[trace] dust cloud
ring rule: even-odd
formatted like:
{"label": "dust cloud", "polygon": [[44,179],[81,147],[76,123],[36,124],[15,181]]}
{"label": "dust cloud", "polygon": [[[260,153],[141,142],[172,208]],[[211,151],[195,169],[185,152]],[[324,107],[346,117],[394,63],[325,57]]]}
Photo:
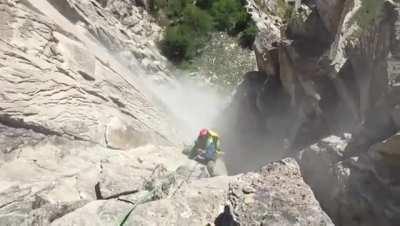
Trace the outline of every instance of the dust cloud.
{"label": "dust cloud", "polygon": [[218,91],[217,87],[213,86],[203,80],[201,76],[193,78],[183,72],[176,72],[176,79],[169,82],[156,82],[149,80],[145,80],[146,85],[161,102],[163,106],[174,118],[176,122],[176,126],[182,135],[182,140],[187,144],[192,143],[198,132],[202,128],[215,129],[216,119],[228,102],[226,97]]}

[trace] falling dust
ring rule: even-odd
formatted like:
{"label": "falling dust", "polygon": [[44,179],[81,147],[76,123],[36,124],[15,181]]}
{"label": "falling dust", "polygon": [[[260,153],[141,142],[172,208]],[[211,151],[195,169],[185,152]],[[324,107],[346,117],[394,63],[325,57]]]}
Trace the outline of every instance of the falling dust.
{"label": "falling dust", "polygon": [[[219,132],[216,128],[217,123],[216,120],[220,115],[222,111],[228,103],[228,98],[219,92],[217,88],[206,82],[203,77],[192,78],[185,74],[176,74],[176,79],[168,82],[156,82],[150,79],[144,79],[146,85],[158,99],[163,107],[168,112],[175,118],[173,126],[179,130],[180,139],[185,145],[189,146],[193,145],[194,141],[197,137],[198,131],[203,128],[207,128]],[[217,159],[215,172],[219,175],[227,175],[228,173],[222,156],[221,158]]]}
{"label": "falling dust", "polygon": [[147,85],[162,103],[166,110],[173,115],[177,122],[176,127],[181,130],[182,138],[185,143],[192,143],[199,130],[203,128],[215,129],[215,121],[227,103],[227,98],[222,95],[215,86],[205,82],[201,77],[193,78],[183,74],[185,72],[176,72],[180,75],[176,75],[177,79],[167,83],[158,83],[150,80],[146,80]]}
{"label": "falling dust", "polygon": [[[150,93],[157,99],[162,107],[174,117],[175,123],[170,126],[179,131],[181,142],[186,144],[191,145],[196,138],[198,131],[202,128],[209,128],[221,133],[219,119],[226,117],[220,113],[228,105],[229,101],[230,95],[220,93],[218,88],[213,86],[207,82],[205,78],[201,76],[192,77],[182,72],[177,72],[174,77],[167,81],[158,81],[153,78],[158,76],[150,75],[144,71],[134,55],[129,51],[125,51],[117,53],[110,52],[108,48],[95,40],[82,24],[75,24],[65,18],[54,6],[43,0],[35,0],[35,6],[42,12],[52,18],[61,27],[76,31],[73,33],[83,42],[86,47],[92,51],[94,56],[110,65],[112,65],[125,74],[132,74],[132,78],[126,78],[127,82],[135,85],[140,84],[142,89],[148,89],[142,95]],[[233,152],[234,148],[230,148],[238,141],[236,134],[232,140],[222,136],[223,149],[226,154]],[[234,124],[236,119],[230,124]],[[246,150],[246,148],[241,148],[241,150]]]}
{"label": "falling dust", "polygon": [[[257,132],[254,128],[262,122],[258,120],[247,118],[252,114],[246,114],[238,113],[245,111],[249,107],[243,102],[237,101],[244,98],[247,99],[247,91],[236,90],[239,95],[233,94],[221,93],[220,89],[207,82],[203,76],[199,75],[194,77],[184,72],[175,72],[173,78],[166,79],[159,76],[145,73],[141,68],[134,57],[129,57],[125,56],[124,59],[129,59],[129,67],[136,75],[140,75],[142,85],[146,92],[150,92],[157,103],[155,104],[173,117],[171,127],[178,131],[179,139],[182,144],[188,145],[192,145],[197,136],[199,130],[203,128],[208,128],[214,130],[221,135],[221,139],[222,149],[225,154],[217,165],[218,171],[227,174],[227,166],[230,174],[235,174],[255,170],[269,162],[281,159],[282,155],[281,145],[278,139],[271,138],[267,139],[266,134]],[[236,129],[243,127],[243,124],[250,129]],[[241,99],[240,95],[244,95]]]}

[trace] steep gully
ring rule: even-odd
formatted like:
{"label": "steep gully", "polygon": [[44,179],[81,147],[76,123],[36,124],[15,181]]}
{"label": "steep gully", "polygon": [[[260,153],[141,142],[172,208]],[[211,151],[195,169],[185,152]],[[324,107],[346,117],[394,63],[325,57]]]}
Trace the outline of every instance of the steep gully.
{"label": "steep gully", "polygon": [[[231,174],[252,171],[270,162],[294,155],[298,150],[303,149],[297,157],[303,176],[293,158],[266,165],[259,173],[240,174],[237,179],[224,177],[199,181],[201,171],[196,169],[197,178],[186,170],[175,170],[176,163],[185,161],[173,151],[164,150],[161,155],[150,147],[135,149],[133,154],[117,151],[141,146],[147,143],[169,144],[183,139],[193,139],[195,132],[199,127],[215,125],[211,120],[218,112],[210,106],[222,106],[211,92],[199,92],[192,85],[170,82],[155,86],[158,82],[123,76],[132,72],[146,75],[131,57],[125,66],[123,60],[110,54],[108,50],[95,41],[78,22],[83,20],[95,36],[106,43],[108,48],[119,41],[107,39],[113,35],[102,34],[89,20],[96,14],[96,21],[105,16],[103,11],[91,14],[90,8],[100,9],[94,1],[90,6],[70,1],[65,5],[58,5],[53,1],[30,1],[1,3],[6,15],[15,13],[7,4],[16,4],[20,21],[14,21],[15,26],[24,25],[11,36],[1,34],[17,47],[22,43],[13,41],[30,21],[51,35],[38,37],[21,34],[23,38],[29,37],[44,38],[47,46],[55,45],[47,55],[41,50],[38,58],[30,57],[28,49],[35,53],[37,43],[25,42],[22,48],[4,47],[25,56],[7,67],[2,81],[6,91],[1,111],[7,113],[0,118],[11,138],[18,132],[32,137],[33,147],[22,143],[11,143],[12,150],[18,150],[18,155],[7,156],[1,177],[6,181],[2,195],[2,223],[33,224],[47,220],[55,225],[63,225],[76,219],[84,220],[88,215],[101,222],[105,213],[120,220],[129,204],[102,200],[96,202],[92,185],[101,182],[108,198],[118,191],[141,191],[162,202],[147,202],[139,207],[131,221],[132,225],[165,222],[165,216],[153,217],[149,210],[159,213],[184,206],[188,209],[190,218],[169,217],[184,225],[201,225],[217,215],[220,206],[209,207],[210,203],[223,203],[226,196],[243,225],[262,222],[268,225],[276,219],[282,225],[300,224],[311,225],[323,222],[330,226],[330,219],[321,211],[310,190],[304,183],[301,176],[310,184],[324,209],[338,225],[395,225],[398,216],[397,199],[392,197],[397,188],[395,176],[397,152],[389,146],[396,147],[396,136],[390,139],[387,145],[378,142],[388,138],[397,130],[396,89],[387,87],[385,69],[370,74],[373,70],[361,71],[369,76],[359,78],[362,63],[377,65],[386,63],[384,57],[371,58],[371,56],[387,56],[388,48],[396,55],[394,32],[397,5],[389,1],[385,4],[383,21],[377,25],[382,31],[370,36],[350,50],[350,59],[340,59],[339,72],[330,66],[330,58],[324,54],[330,47],[332,51],[347,47],[338,45],[343,39],[335,33],[340,28],[330,29],[320,12],[322,1],[309,1],[301,5],[302,9],[312,9],[308,19],[287,28],[287,41],[277,33],[266,37],[261,26],[256,49],[260,72],[249,72],[237,89],[230,104],[218,120],[226,154],[225,161]],[[63,100],[67,110],[52,112],[38,109],[36,101],[43,99],[45,104]],[[31,76],[38,86],[45,86],[36,92],[21,84],[15,85],[8,75],[9,70],[11,75],[23,79]],[[179,118],[174,120],[154,110],[147,99],[156,99],[165,110]],[[54,95],[55,101],[45,93],[53,87],[53,83],[67,87],[61,97]],[[177,183],[188,178],[194,180],[176,197]],[[94,146],[79,139],[73,142],[63,140],[69,133],[73,137],[83,137],[100,145]],[[351,140],[340,134],[354,129],[353,124],[361,126]],[[353,11],[349,2],[338,9],[341,16]],[[171,131],[171,122],[185,121],[177,126],[179,137]],[[21,193],[16,177],[29,190],[29,196]],[[7,103],[12,97],[22,102],[21,106]],[[208,189],[200,201],[194,193]],[[73,14],[55,8],[71,7]],[[23,91],[18,97],[12,91],[16,87]],[[340,136],[319,141],[325,136],[333,134]],[[3,60],[16,60],[8,52]],[[275,214],[266,216],[262,208],[266,208]],[[185,114],[184,107],[190,105],[193,111]],[[73,209],[63,211],[66,207],[58,205],[60,201]],[[153,163],[165,163],[166,167],[154,167]],[[369,147],[377,142],[378,146],[364,154]],[[47,23],[43,17],[51,17],[54,24]],[[336,184],[327,188],[324,179]],[[33,8],[42,13],[38,15],[28,11]],[[360,156],[342,161],[343,156]],[[26,213],[25,206],[32,206],[33,210]],[[29,67],[29,72],[14,69]],[[359,53],[360,48],[373,52]],[[59,66],[62,70],[51,67],[51,63]],[[24,214],[13,215],[16,209]],[[121,121],[108,119],[119,116]],[[26,29],[31,35],[36,29]],[[76,30],[73,35],[64,30]],[[25,171],[27,175],[19,175],[18,171]],[[307,216],[315,217],[311,224]],[[382,102],[382,88],[386,94]],[[268,33],[281,29],[271,28]],[[40,178],[44,171],[47,179]],[[267,21],[266,27],[275,25]],[[378,48],[374,43],[384,43]],[[68,195],[59,195],[66,190]],[[176,213],[167,211],[172,217]],[[56,64],[63,61],[68,64]],[[32,20],[32,15],[39,19]],[[203,93],[210,96],[196,95]]]}
{"label": "steep gully", "polygon": [[[267,161],[277,160],[285,156],[292,156],[298,160],[305,180],[311,187],[323,208],[337,225],[397,225],[399,210],[399,200],[396,194],[399,178],[395,173],[398,168],[397,133],[400,127],[398,119],[399,89],[394,79],[398,73],[392,65],[398,63],[398,35],[399,3],[395,1],[384,1],[374,6],[369,5],[366,1],[347,0],[345,1],[293,1],[294,14],[286,21],[280,21],[274,12],[277,8],[276,1],[266,1],[267,9],[261,7],[257,1],[249,1],[249,9],[260,30],[255,45],[255,49],[259,71],[247,73],[238,88],[232,102],[220,119],[225,140],[225,149],[229,151],[226,160],[228,171],[234,173],[250,170],[259,167]],[[369,14],[377,15],[372,21]]]}

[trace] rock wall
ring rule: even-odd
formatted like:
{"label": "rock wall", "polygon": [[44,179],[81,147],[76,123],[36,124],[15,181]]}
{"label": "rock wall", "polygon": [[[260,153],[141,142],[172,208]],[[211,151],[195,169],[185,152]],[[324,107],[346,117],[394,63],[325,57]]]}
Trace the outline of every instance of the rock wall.
{"label": "rock wall", "polygon": [[[153,91],[149,89],[143,77],[160,82],[171,82],[165,59],[160,55],[155,45],[160,34],[160,29],[139,5],[147,7],[146,2],[110,1],[0,0],[0,221],[0,225],[117,225],[126,220],[126,225],[222,225],[229,225],[235,221],[245,225],[251,224],[288,225],[295,223],[299,225],[333,225],[331,220],[322,210],[309,187],[303,182],[298,165],[292,158],[269,165],[258,172],[234,177],[222,176],[209,179],[205,168],[183,155],[178,145],[181,141],[169,113],[165,110]],[[252,203],[257,204],[258,210],[253,210]],[[282,190],[283,182],[286,188]]]}
{"label": "rock wall", "polygon": [[[242,225],[326,225],[333,225],[332,221],[322,210],[310,189],[302,180],[297,163],[292,159],[285,160],[268,165],[258,172],[232,177],[221,177],[197,180],[189,184],[183,184],[178,193],[171,192],[169,198],[145,203],[134,208],[125,225],[214,225],[218,226],[233,225],[238,222]],[[78,222],[84,225],[90,225],[93,221],[100,225],[111,225],[118,224],[132,207],[125,203],[113,201],[95,201],[55,221],[52,225],[64,225]]]}
{"label": "rock wall", "polygon": [[[241,139],[243,131],[247,131],[245,136],[250,137],[247,143],[253,144],[273,137],[284,156],[309,145],[330,134],[347,132],[360,133],[367,120],[378,116],[376,110],[384,100],[388,98],[393,87],[396,68],[397,37],[398,3],[393,1],[316,1],[253,1],[249,0],[248,9],[256,23],[259,30],[255,45],[255,50],[259,72],[251,72],[252,76],[244,76],[245,80],[237,90],[234,102],[226,111],[233,111],[231,119],[225,119],[222,128],[227,127],[225,137],[234,140]],[[257,149],[244,146],[231,145],[227,148],[231,151],[232,159],[240,159],[243,151]],[[268,142],[261,147],[265,150],[264,160],[276,160],[277,155],[270,149],[276,149],[274,143]],[[239,168],[241,164],[233,164],[232,169]],[[253,163],[253,158],[243,162]],[[242,123],[235,123],[239,117]],[[257,151],[259,155],[262,151]]]}
{"label": "rock wall", "polygon": [[227,145],[226,159],[235,163],[227,164],[229,172],[240,172],[259,167],[262,162],[271,161],[300,152],[298,159],[302,173],[306,181],[310,185],[323,208],[337,225],[396,225],[398,221],[397,177],[394,173],[397,169],[397,134],[399,127],[397,119],[399,102],[398,88],[396,84],[397,65],[399,1],[338,0],[334,1],[250,1],[248,7],[260,31],[255,43],[258,68],[258,72],[250,72],[244,76],[245,81],[239,86],[231,104],[221,120],[224,128],[223,137],[238,142]]}
{"label": "rock wall", "polygon": [[[150,138],[147,142],[172,142],[164,121],[165,115],[152,105],[149,95],[138,78],[145,73],[138,62],[135,71],[129,70],[129,65],[120,64],[113,55],[124,49],[140,51],[140,46],[147,43],[133,43],[135,33],[124,31],[124,26],[110,16],[105,16],[108,11],[104,10],[94,1],[85,3],[48,1],[23,2],[1,1],[1,25],[7,32],[1,32],[1,72],[0,85],[2,89],[0,122],[8,127],[30,129],[39,134],[59,136],[74,140],[83,140],[104,146],[108,146],[114,133],[137,134],[137,137],[146,136]],[[115,120],[123,121],[124,127],[115,128]],[[134,147],[145,142],[130,140],[130,145]],[[105,44],[107,36],[109,50],[100,44]],[[151,46],[141,48],[146,51],[152,51]],[[159,56],[150,54],[145,58],[154,58]],[[129,141],[120,140],[122,147]],[[113,147],[119,148],[117,144],[109,144]],[[148,43],[152,40],[149,35]],[[109,49],[117,51],[112,53]]]}
{"label": "rock wall", "polygon": [[323,208],[332,218],[336,225],[397,225],[399,212],[399,198],[396,194],[399,179],[397,175],[398,165],[398,158],[397,154],[398,146],[398,134],[384,141],[373,145],[368,151],[358,156],[347,159],[343,159],[343,154],[347,146],[350,141],[344,138],[334,137],[327,138],[316,144],[302,151],[299,160],[305,180],[312,188],[318,200],[320,201]]}
{"label": "rock wall", "polygon": [[[142,185],[144,177],[149,177],[155,165],[162,163],[172,172],[177,161],[183,163],[187,160],[174,149],[147,145],[175,145],[178,141],[169,121],[169,115],[162,110],[140,78],[148,74],[155,79],[168,81],[165,59],[160,55],[155,45],[161,29],[149,20],[146,12],[134,6],[125,9],[127,16],[122,18],[113,15],[112,10],[101,5],[96,1],[50,1],[43,0],[25,1],[0,0],[0,144],[0,225],[47,225],[56,219],[96,199],[93,186],[98,182],[102,183],[104,194],[134,189]],[[169,160],[159,156],[165,154]],[[130,19],[131,23],[122,21]]]}

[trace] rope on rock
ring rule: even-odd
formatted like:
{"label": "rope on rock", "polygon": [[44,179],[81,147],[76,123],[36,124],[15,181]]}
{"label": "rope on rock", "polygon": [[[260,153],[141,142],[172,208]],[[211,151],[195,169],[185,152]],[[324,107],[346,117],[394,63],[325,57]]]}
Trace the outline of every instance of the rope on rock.
{"label": "rope on rock", "polygon": [[190,178],[193,174],[196,169],[196,167],[201,163],[196,162],[196,163],[192,169],[189,174],[186,178],[186,179],[181,182],[176,189],[171,195],[170,197],[172,197],[178,192],[185,182],[188,182]]}
{"label": "rope on rock", "polygon": [[119,226],[123,226],[127,221],[129,217],[136,207],[141,204],[146,202],[154,196],[153,192],[154,191],[150,192],[139,201],[133,205],[133,206],[125,216],[119,225]]}
{"label": "rope on rock", "polygon": [[[125,216],[119,225],[120,226],[124,226],[124,225],[128,220],[130,216],[137,206],[144,203],[149,202],[147,201],[152,200],[155,195],[155,190],[153,190],[150,192],[139,201],[136,203],[134,205]],[[186,178],[187,179],[182,180],[182,181],[177,187],[175,191],[171,193],[170,197],[174,196],[180,189],[183,185],[184,183],[189,181],[190,178],[193,174],[199,164],[200,163],[196,163]]]}

